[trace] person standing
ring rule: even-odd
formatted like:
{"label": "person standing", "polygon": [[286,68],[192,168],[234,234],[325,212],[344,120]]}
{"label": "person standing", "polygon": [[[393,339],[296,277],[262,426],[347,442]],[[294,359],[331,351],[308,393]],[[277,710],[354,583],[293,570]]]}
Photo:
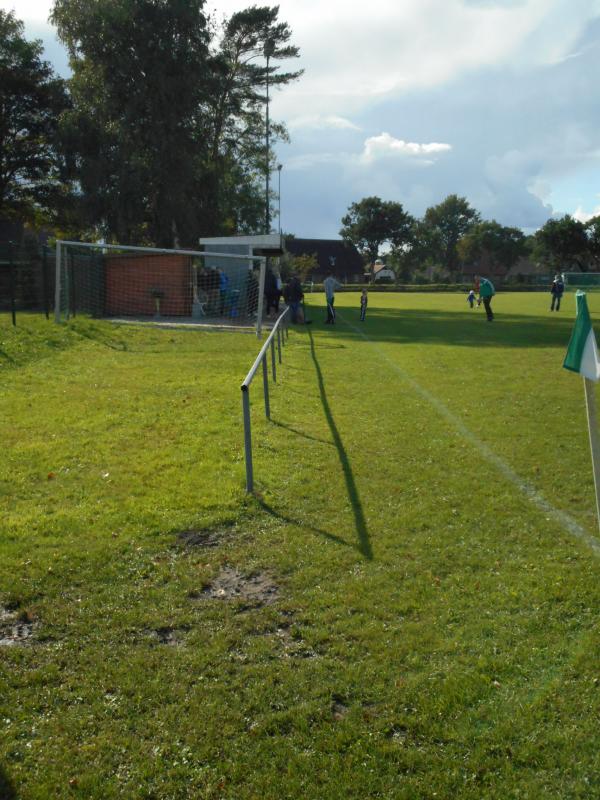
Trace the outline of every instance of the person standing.
{"label": "person standing", "polygon": [[304,295],[301,283],[296,275],[293,275],[284,290],[284,298],[290,309],[291,321],[295,324],[302,322],[300,308]]}
{"label": "person standing", "polygon": [[479,296],[484,305],[487,317],[487,321],[490,322],[495,318],[491,308],[491,301],[495,293],[495,289],[491,281],[485,277],[475,276],[476,286],[479,293]]}
{"label": "person standing", "polygon": [[471,289],[468,294],[467,301],[469,304],[471,309],[475,308],[474,307],[475,301],[476,300],[475,291]]}
{"label": "person standing", "polygon": [[362,290],[360,301],[360,321],[365,321],[368,302],[368,293],[366,288]]}
{"label": "person standing", "polygon": [[326,296],[327,308],[327,316],[325,324],[335,324],[335,312],[334,308],[335,294],[335,290],[342,287],[341,285],[330,272],[326,278],[323,284]]}
{"label": "person standing", "polygon": [[266,300],[266,314],[270,319],[272,307],[276,316],[278,312],[279,302],[279,291],[277,285],[277,279],[272,270],[269,268],[266,273],[265,280],[264,292]]}
{"label": "person standing", "polygon": [[565,286],[561,274],[556,274],[551,287],[551,293],[552,297],[550,311],[560,311],[560,305]]}

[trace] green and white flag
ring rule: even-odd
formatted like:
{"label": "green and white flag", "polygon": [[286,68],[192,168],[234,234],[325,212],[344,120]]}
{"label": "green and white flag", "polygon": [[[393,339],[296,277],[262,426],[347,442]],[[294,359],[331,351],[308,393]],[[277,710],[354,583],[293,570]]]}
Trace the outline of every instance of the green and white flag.
{"label": "green and white flag", "polygon": [[600,380],[600,361],[594,332],[592,327],[590,315],[588,310],[585,292],[579,291],[576,293],[577,313],[575,326],[571,336],[566,356],[563,364],[564,368],[576,372],[589,379],[596,382]]}

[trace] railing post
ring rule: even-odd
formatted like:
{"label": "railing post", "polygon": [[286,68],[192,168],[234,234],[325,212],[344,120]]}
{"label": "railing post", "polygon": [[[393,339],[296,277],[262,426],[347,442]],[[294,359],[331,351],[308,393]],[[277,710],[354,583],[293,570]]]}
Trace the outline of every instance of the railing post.
{"label": "railing post", "polygon": [[278,354],[278,358],[279,364],[282,364],[281,340],[281,334],[280,327],[278,327],[277,330],[277,340]]}
{"label": "railing post", "polygon": [[55,301],[54,305],[55,319],[56,324],[61,322],[61,311],[60,307],[61,303],[61,248],[62,244],[60,239],[56,241],[55,262]]}
{"label": "railing post", "polygon": [[16,287],[15,272],[13,254],[13,246],[11,241],[8,245],[9,261],[9,273],[10,287],[11,303],[12,325],[16,327]]}
{"label": "railing post", "polygon": [[274,339],[271,339],[271,353],[272,367],[273,381],[276,382],[276,365],[275,350],[275,346]]}
{"label": "railing post", "polygon": [[265,412],[266,416],[270,421],[270,403],[269,398],[268,375],[268,369],[266,353],[262,360],[263,376],[264,397],[265,405]]}
{"label": "railing post", "polygon": [[242,385],[242,402],[243,408],[244,430],[245,463],[246,467],[246,491],[251,494],[253,490],[253,473],[252,452],[251,429],[250,406],[249,388]]}

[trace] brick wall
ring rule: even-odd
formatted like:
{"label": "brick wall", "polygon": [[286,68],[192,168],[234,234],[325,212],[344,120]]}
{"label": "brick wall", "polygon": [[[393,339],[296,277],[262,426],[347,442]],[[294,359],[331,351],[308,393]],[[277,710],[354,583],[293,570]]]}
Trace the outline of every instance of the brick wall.
{"label": "brick wall", "polygon": [[181,255],[143,254],[129,255],[105,256],[106,303],[105,312],[107,316],[124,315],[131,316],[154,315],[156,311],[155,300],[151,293],[155,289],[165,294],[160,303],[160,316],[191,316],[192,306],[192,270],[190,257]]}

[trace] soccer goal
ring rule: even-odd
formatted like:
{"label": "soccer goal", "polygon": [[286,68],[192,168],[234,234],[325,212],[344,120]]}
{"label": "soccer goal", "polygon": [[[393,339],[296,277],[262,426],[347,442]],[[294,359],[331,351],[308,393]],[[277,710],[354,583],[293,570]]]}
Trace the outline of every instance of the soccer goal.
{"label": "soccer goal", "polygon": [[563,279],[566,289],[585,289],[589,291],[593,291],[600,290],[600,272],[589,272],[585,273],[579,272],[565,272],[563,275]]}
{"label": "soccer goal", "polygon": [[57,322],[82,314],[115,320],[176,324],[203,324],[221,327],[243,328],[256,327],[257,336],[261,335],[266,259],[260,256],[227,253],[86,243],[58,240],[56,244],[55,321]]}

